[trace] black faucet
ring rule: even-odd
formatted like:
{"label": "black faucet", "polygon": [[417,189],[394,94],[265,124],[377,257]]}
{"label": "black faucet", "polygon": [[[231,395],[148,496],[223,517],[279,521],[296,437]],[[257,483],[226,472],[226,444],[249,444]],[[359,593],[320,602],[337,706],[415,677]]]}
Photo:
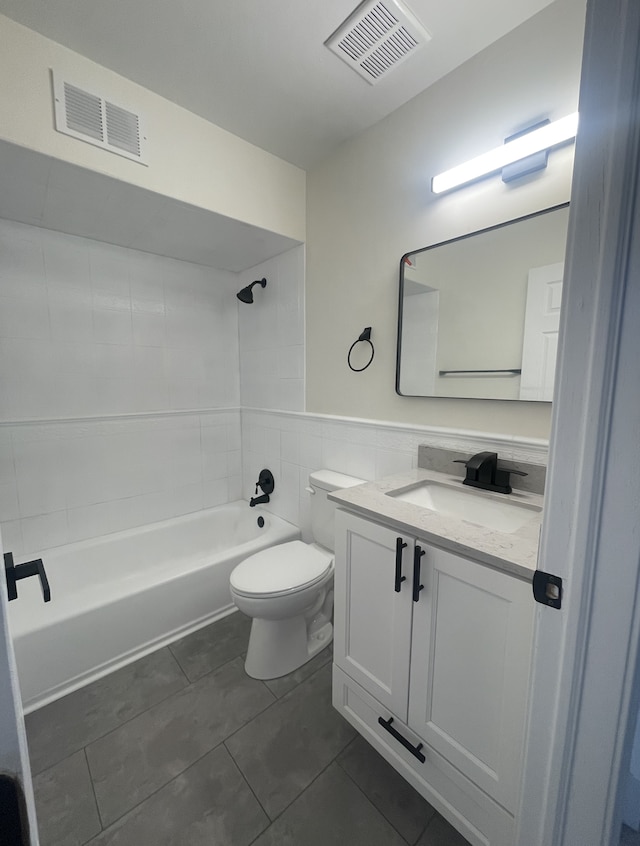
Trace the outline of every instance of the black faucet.
{"label": "black faucet", "polygon": [[510,482],[510,475],[515,474],[521,476],[527,476],[525,472],[513,469],[499,469],[497,452],[479,452],[467,460],[455,460],[455,463],[466,464],[466,476],[462,484],[490,491],[509,494],[513,491]]}
{"label": "black faucet", "polygon": [[255,492],[257,495],[259,487],[263,492],[263,494],[259,496],[251,497],[249,504],[251,508],[260,504],[268,503],[270,500],[270,494],[273,492],[275,485],[274,477],[270,470],[266,469],[261,470],[256,485]]}

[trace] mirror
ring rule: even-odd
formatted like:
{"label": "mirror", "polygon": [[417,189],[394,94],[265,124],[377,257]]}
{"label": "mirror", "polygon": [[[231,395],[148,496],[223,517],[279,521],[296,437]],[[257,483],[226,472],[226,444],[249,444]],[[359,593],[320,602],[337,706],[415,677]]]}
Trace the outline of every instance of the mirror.
{"label": "mirror", "polygon": [[552,401],[569,207],[567,203],[406,254],[401,260],[396,379],[396,392],[404,396],[482,398],[489,399]]}

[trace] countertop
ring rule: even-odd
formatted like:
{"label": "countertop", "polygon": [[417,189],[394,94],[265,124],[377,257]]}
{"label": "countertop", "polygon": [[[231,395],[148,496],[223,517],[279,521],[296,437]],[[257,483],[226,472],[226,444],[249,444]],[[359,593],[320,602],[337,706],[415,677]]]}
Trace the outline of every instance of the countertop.
{"label": "countertop", "polygon": [[[441,548],[467,556],[487,565],[527,580],[531,579],[536,568],[542,512],[533,511],[531,519],[513,533],[505,533],[433,511],[388,495],[388,492],[410,487],[425,481],[430,481],[462,488],[462,480],[456,476],[424,469],[416,469],[411,471],[353,487],[329,493],[329,498],[341,507],[377,521],[383,522],[403,532],[414,535]],[[541,495],[516,490],[509,495],[478,490],[474,488],[463,488],[474,495],[504,501],[511,501],[542,508],[544,499]]]}

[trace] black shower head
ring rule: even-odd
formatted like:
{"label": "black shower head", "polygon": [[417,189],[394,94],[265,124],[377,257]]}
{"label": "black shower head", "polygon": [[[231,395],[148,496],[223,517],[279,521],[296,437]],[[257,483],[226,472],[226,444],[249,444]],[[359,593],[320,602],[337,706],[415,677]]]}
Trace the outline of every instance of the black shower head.
{"label": "black shower head", "polygon": [[237,297],[241,302],[250,304],[254,301],[252,289],[255,285],[259,284],[262,288],[266,287],[267,282],[266,278],[262,278],[264,279],[254,281],[248,286],[244,288],[237,293]]}

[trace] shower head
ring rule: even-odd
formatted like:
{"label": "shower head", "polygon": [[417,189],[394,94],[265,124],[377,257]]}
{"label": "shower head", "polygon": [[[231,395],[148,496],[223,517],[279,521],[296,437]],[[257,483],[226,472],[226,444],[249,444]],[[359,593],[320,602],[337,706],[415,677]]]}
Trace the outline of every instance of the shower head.
{"label": "shower head", "polygon": [[253,282],[248,286],[244,288],[237,293],[237,297],[241,302],[250,304],[254,301],[252,289],[254,286],[259,284],[262,288],[266,287],[267,282],[266,278],[262,278],[261,280],[257,280]]}

